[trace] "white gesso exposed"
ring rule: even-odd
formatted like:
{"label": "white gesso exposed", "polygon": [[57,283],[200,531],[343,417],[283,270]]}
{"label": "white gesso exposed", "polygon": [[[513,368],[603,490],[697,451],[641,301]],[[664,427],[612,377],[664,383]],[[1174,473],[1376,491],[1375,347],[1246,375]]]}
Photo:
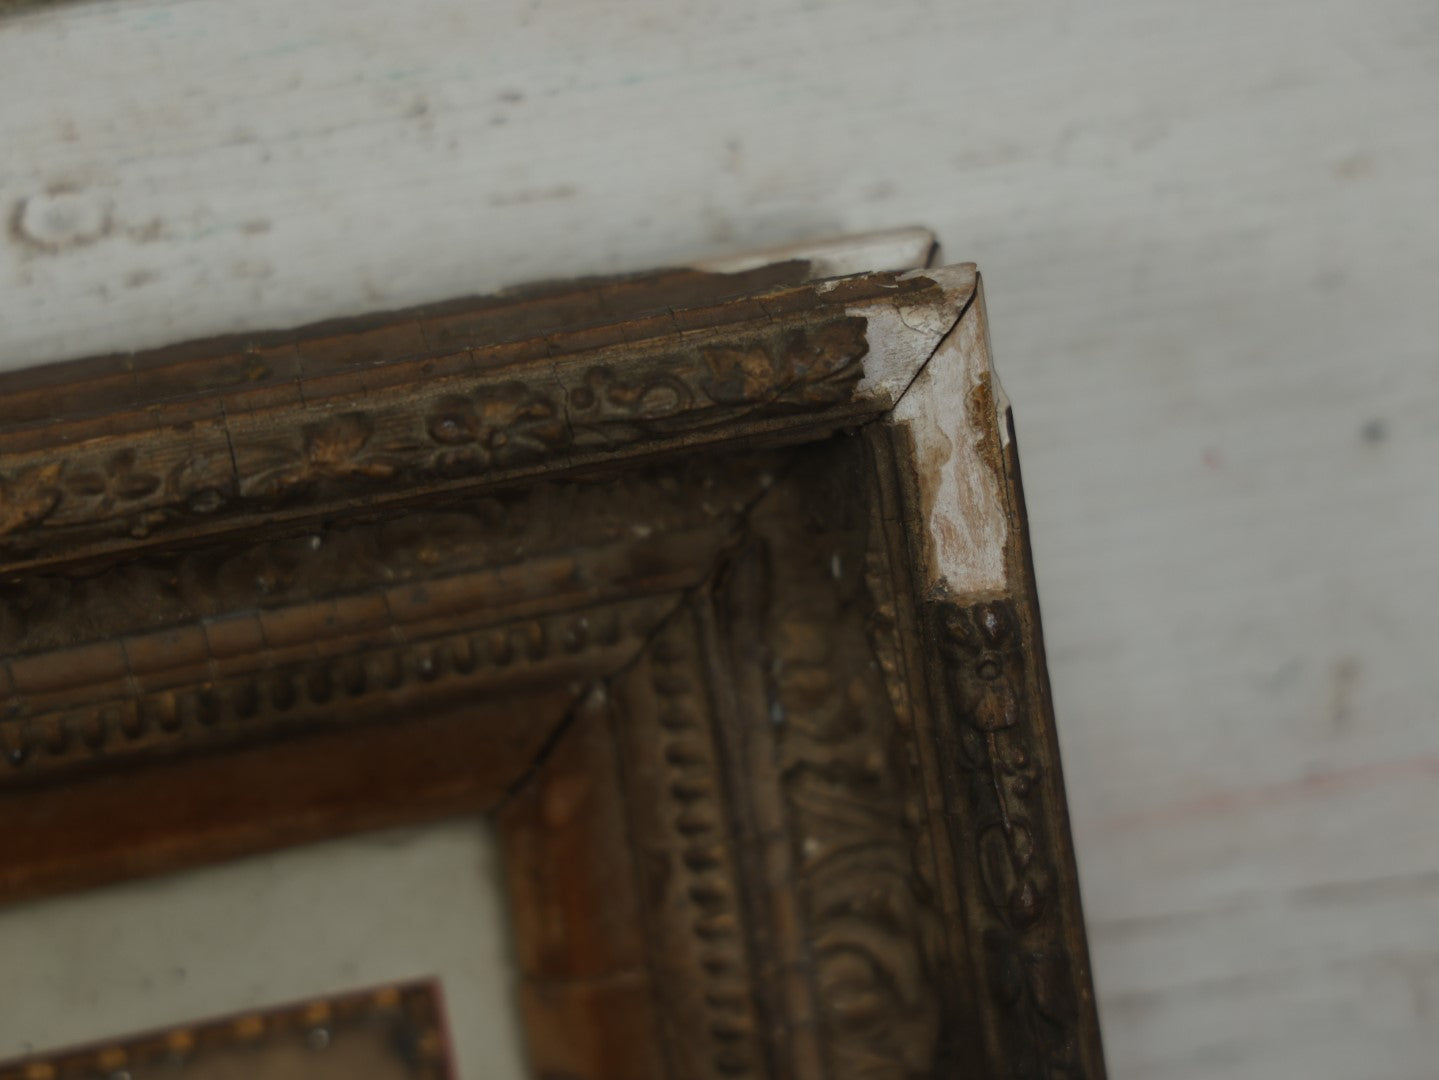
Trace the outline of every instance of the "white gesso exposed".
{"label": "white gesso exposed", "polygon": [[[1007,504],[1005,478],[981,448],[991,439],[1006,446],[1008,403],[991,365],[979,277],[972,263],[908,272],[937,282],[942,296],[918,302],[871,301],[848,308],[848,313],[866,318],[869,349],[856,393],[892,405],[891,419],[908,427],[914,441],[926,551],[926,590],[951,597],[1002,590],[1006,585],[1010,509]],[[986,383],[996,407],[993,416],[972,417],[969,404],[976,388]]]}
{"label": "white gesso exposed", "polygon": [[774,246],[746,252],[697,260],[691,264],[693,269],[722,273],[736,273],[790,260],[802,260],[809,263],[809,277],[819,279],[876,271],[906,271],[926,267],[937,246],[936,238],[930,230],[918,227],[877,231]]}

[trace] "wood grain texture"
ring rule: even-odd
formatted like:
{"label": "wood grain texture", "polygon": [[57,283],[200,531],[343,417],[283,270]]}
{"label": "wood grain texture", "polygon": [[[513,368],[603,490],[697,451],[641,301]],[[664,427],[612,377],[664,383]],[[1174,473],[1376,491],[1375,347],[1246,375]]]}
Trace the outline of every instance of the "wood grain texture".
{"label": "wood grain texture", "polygon": [[[0,868],[0,901],[6,902],[161,873],[351,833],[496,809],[573,706],[570,695],[562,691],[488,703],[415,721],[334,732],[189,760],[163,762],[58,785],[28,786],[0,792],[0,810],[17,831]],[[517,713],[530,721],[515,724]]]}
{"label": "wood grain texture", "polygon": [[1128,0],[1019,9],[921,3],[745,4],[677,10],[671,5],[434,5],[421,20],[391,5],[123,1],[59,6],[9,19],[0,31],[0,68],[29,91],[0,101],[0,207],[12,228],[0,252],[0,342],[9,365],[434,300],[527,279],[673,263],[780,239],[923,220],[956,253],[985,265],[1002,375],[1019,414],[1050,660],[1112,1071],[1118,1077],[1420,1080],[1439,1052],[1434,904],[1439,903],[1438,744],[1439,613],[1428,585],[1439,540],[1439,385],[1433,377],[1439,233],[1431,202],[1439,28],[1426,0],[1204,5]]}
{"label": "wood grain texture", "polygon": [[646,919],[636,851],[629,840],[619,758],[610,727],[606,690],[596,686],[523,788],[502,809],[496,819],[506,854],[506,879],[518,955],[521,1003],[533,1076],[618,1077],[657,1080],[668,1075],[656,1029],[664,1001],[655,982],[645,944]]}
{"label": "wood grain texture", "polygon": [[[592,407],[615,409],[624,432],[606,469],[576,453],[540,454],[527,486],[488,476],[488,456],[436,473],[425,445],[368,442],[386,412],[412,421],[445,392],[392,333],[430,317],[394,312],[346,330],[331,371],[288,375],[296,398],[255,411],[259,440],[303,432],[294,516],[269,513],[269,489],[247,491],[245,439],[225,421],[237,514],[160,516],[174,531],[106,537],[116,503],[160,491],[97,488],[73,520],[51,520],[75,489],[64,429],[90,423],[89,442],[134,441],[127,463],[179,453],[192,430],[174,416],[224,402],[238,351],[188,345],[134,356],[127,370],[163,373],[137,398],[104,410],[106,361],[81,362],[64,415],[18,419],[1,437],[38,435],[28,472],[7,491],[13,529],[37,546],[5,568],[4,807],[24,835],[0,866],[0,900],[149,874],[356,830],[466,811],[497,812],[505,839],[532,1062],[539,1075],[905,1080],[924,1075],[1104,1077],[1050,712],[1029,686],[1040,676],[1037,625],[1005,621],[1003,705],[967,685],[996,663],[983,655],[954,660],[917,621],[919,608],[970,603],[978,630],[1031,596],[1007,415],[996,407],[977,274],[963,265],[782,284],[711,275],[701,282],[744,291],[691,307],[668,301],[673,273],[626,280],[653,295],[638,311],[596,317],[580,380],[568,385],[560,334],[470,317],[487,302],[446,305],[470,324],[449,346],[465,359],[493,347],[492,332],[518,348],[504,384],[524,406],[470,421],[461,405],[443,406],[445,436],[479,427],[490,450],[525,444],[536,422],[573,449]],[[927,543],[937,504],[964,498],[933,478],[952,469],[993,497],[956,506],[978,530],[947,545],[940,579]],[[962,772],[983,792],[1007,770],[1017,778],[976,811]],[[332,398],[383,385],[359,410],[333,414]],[[938,368],[963,400],[912,389]],[[963,557],[996,561],[982,583],[954,573]],[[969,729],[990,734],[987,756],[958,750]],[[995,913],[1016,936],[995,960]],[[124,419],[139,408],[156,422],[127,434]],[[312,329],[287,338],[302,353],[324,335]],[[659,359],[649,310],[662,306]]]}

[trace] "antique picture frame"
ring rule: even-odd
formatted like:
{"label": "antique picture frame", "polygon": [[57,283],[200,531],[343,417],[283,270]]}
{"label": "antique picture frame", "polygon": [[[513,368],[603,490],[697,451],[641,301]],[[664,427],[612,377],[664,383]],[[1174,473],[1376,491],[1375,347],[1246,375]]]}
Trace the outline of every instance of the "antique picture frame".
{"label": "antique picture frame", "polygon": [[472,812],[493,816],[502,838],[533,1075],[593,1080],[1103,1076],[1103,1065],[1043,654],[1011,417],[991,365],[981,283],[973,265],[858,272],[803,252],[793,258],[550,285],[269,334],[247,335],[0,374],[0,813],[7,825],[0,900],[34,897],[382,826]]}

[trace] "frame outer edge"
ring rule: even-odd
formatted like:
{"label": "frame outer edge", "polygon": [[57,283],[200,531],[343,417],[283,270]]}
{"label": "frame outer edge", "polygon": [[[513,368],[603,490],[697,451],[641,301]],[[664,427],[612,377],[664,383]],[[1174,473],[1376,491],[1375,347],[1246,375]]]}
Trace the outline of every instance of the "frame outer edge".
{"label": "frame outer edge", "polygon": [[[111,412],[0,426],[6,461],[0,473],[0,570],[8,573],[119,561],[174,543],[211,542],[264,528],[305,528],[313,520],[471,493],[494,485],[709,445],[717,449],[746,440],[802,441],[871,419],[893,406],[953,321],[952,296],[973,290],[973,266],[856,275],[735,296],[709,305],[566,332],[566,346],[546,334],[498,345],[472,335],[431,354],[420,350],[415,328],[401,317],[336,339],[296,340],[347,357],[349,367],[284,380],[260,364],[270,381],[250,387],[220,383],[201,392],[119,404]],[[219,373],[252,354],[234,352],[191,361]],[[203,342],[133,357],[132,364],[163,367],[162,358]],[[477,359],[485,350],[516,354],[507,361]]]}
{"label": "frame outer edge", "polygon": [[982,984],[980,1027],[992,1077],[1058,1076],[1102,1080],[1106,1075],[1041,629],[1012,412],[993,369],[982,285],[978,280],[972,297],[885,420],[901,437],[902,497],[913,525],[909,531],[916,596],[937,721],[937,743],[967,938]]}

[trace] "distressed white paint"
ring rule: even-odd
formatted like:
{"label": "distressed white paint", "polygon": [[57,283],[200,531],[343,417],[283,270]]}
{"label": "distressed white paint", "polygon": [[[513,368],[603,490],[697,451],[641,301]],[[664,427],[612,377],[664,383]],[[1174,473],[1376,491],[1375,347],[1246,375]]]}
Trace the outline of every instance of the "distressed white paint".
{"label": "distressed white paint", "polygon": [[874,271],[905,271],[928,266],[937,244],[934,234],[925,228],[904,228],[770,246],[755,251],[701,258],[691,263],[695,268],[720,273],[734,273],[788,260],[804,260],[810,262],[810,275],[817,279]]}
{"label": "distressed white paint", "polygon": [[913,439],[923,521],[914,523],[925,535],[924,587],[934,595],[959,599],[970,594],[1003,590],[1008,586],[1007,557],[1011,511],[1006,497],[1004,472],[995,455],[1003,443],[1006,420],[1003,410],[976,416],[972,401],[977,393],[993,401],[995,388],[986,327],[982,289],[951,331],[947,333],[892,411],[892,421],[907,427]]}
{"label": "distressed white paint", "polygon": [[934,281],[941,287],[941,297],[920,302],[878,299],[846,307],[847,314],[865,318],[869,349],[863,361],[863,374],[856,388],[856,394],[872,396],[888,405],[897,403],[928,361],[974,295],[978,280],[973,263],[913,272]]}
{"label": "distressed white paint", "polygon": [[[753,247],[918,222],[935,228],[949,255],[984,267],[999,369],[1015,402],[1050,662],[1112,1075],[1119,1080],[1429,1080],[1439,1057],[1439,610],[1434,585],[1439,536],[1439,223],[1432,196],[1439,165],[1439,8],[1430,0],[1103,0],[1016,5],[912,0],[733,0],[729,3],[313,0],[99,0],[0,23],[0,221],[33,197],[72,194],[68,247],[0,239],[0,362],[6,366],[488,290],[520,280],[675,265]],[[104,235],[81,241],[98,213]]]}

